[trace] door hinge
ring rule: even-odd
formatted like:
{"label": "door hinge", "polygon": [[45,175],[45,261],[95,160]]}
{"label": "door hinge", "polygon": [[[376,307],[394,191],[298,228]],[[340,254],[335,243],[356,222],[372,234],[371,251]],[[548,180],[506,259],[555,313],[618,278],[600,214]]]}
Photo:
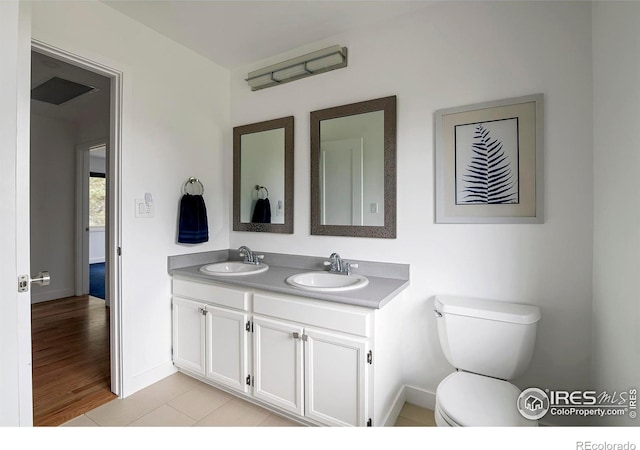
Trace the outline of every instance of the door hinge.
{"label": "door hinge", "polygon": [[369,418],[366,423],[367,428],[368,427],[372,427],[372,420],[373,419]]}
{"label": "door hinge", "polygon": [[254,380],[252,376],[248,374],[245,380],[246,385],[251,386],[253,385],[253,380]]}
{"label": "door hinge", "polygon": [[372,352],[370,349],[367,354],[367,362],[368,364],[372,364]]}
{"label": "door hinge", "polygon": [[253,323],[251,321],[247,321],[245,327],[246,331],[249,332],[253,332]]}
{"label": "door hinge", "polygon": [[122,255],[122,249],[121,247],[117,247],[117,255],[120,256]]}

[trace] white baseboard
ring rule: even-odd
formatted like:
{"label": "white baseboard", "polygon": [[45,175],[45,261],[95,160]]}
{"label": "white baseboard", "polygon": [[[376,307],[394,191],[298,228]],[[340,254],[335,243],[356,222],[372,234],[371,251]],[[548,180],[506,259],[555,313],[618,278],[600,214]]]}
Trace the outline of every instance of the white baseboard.
{"label": "white baseboard", "polygon": [[40,292],[34,292],[32,289],[31,296],[31,302],[32,304],[54,300],[74,296],[75,292],[73,288],[65,288],[67,289],[51,290],[47,289]]}
{"label": "white baseboard", "polygon": [[407,385],[403,385],[398,392],[394,400],[393,405],[389,412],[382,422],[382,426],[394,426],[405,402],[411,403],[426,409],[435,410],[435,393],[419,388]]}
{"label": "white baseboard", "polygon": [[405,385],[405,401],[416,405],[429,410],[435,410],[435,404],[436,396],[435,392],[432,392],[424,389],[411,386]]}
{"label": "white baseboard", "polygon": [[380,426],[387,427],[393,427],[395,424],[403,406],[405,402],[405,386],[401,386],[394,400],[391,408],[387,415],[384,419],[380,424]]}

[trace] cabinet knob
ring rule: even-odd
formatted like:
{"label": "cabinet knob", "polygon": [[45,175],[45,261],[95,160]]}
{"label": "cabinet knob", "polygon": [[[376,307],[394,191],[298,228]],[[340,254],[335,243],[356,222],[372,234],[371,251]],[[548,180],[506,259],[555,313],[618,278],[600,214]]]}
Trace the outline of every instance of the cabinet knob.
{"label": "cabinet knob", "polygon": [[298,332],[293,332],[293,338],[295,339],[299,339],[300,336]]}
{"label": "cabinet knob", "polygon": [[306,334],[302,334],[301,339],[306,342],[308,340],[308,336]]}

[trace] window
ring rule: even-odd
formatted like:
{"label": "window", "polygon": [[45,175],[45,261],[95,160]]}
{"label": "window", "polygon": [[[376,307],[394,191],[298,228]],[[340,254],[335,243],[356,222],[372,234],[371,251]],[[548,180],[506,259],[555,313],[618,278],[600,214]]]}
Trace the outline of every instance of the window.
{"label": "window", "polygon": [[106,224],[106,181],[105,174],[99,173],[91,172],[89,182],[89,227],[104,227]]}

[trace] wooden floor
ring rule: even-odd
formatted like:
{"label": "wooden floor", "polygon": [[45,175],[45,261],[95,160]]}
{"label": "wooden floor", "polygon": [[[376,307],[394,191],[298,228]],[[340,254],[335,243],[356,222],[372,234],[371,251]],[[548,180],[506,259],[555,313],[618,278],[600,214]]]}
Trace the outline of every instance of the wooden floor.
{"label": "wooden floor", "polygon": [[109,312],[103,300],[88,296],[79,296],[39,303],[32,305],[32,338],[34,426],[57,426],[117,397],[110,390]]}

